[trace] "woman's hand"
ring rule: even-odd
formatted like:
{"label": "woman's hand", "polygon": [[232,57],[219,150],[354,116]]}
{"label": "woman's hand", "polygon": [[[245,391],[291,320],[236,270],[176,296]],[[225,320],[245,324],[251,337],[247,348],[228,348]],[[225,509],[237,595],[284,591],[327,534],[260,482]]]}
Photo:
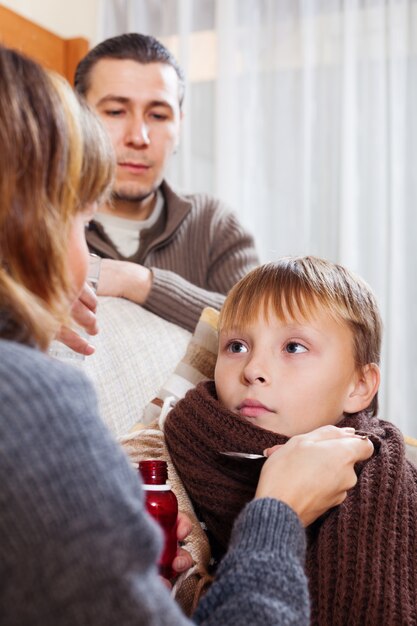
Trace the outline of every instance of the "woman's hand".
{"label": "woman's hand", "polygon": [[[192,558],[189,552],[183,548],[179,547],[177,551],[177,555],[172,564],[172,568],[179,574],[188,570],[193,564]],[[192,524],[186,513],[178,512],[177,531],[177,538],[178,542],[182,542],[190,533],[192,529]]]}
{"label": "woman's hand", "polygon": [[356,484],[357,478],[354,468],[355,463],[368,459],[373,453],[373,446],[369,439],[356,435],[354,429],[325,426],[306,434],[294,436],[284,446],[276,446],[264,452],[268,458],[262,469],[255,498],[270,497],[278,499],[289,505],[299,516],[304,526],[308,525],[329,509],[342,503],[346,497],[347,491]]}
{"label": "woman's hand", "polygon": [[[178,547],[177,554],[172,563],[172,567],[176,574],[180,574],[186,571],[192,567],[193,563],[192,557],[188,551],[181,547]],[[192,529],[192,523],[186,514],[178,511],[177,526],[177,541],[182,542],[190,533]],[[172,588],[171,582],[161,576],[162,581],[168,589]]]}
{"label": "woman's hand", "polygon": [[[96,315],[97,306],[98,302],[97,297],[91,287],[86,282],[78,299],[72,307],[72,316],[77,325],[85,329],[88,335],[97,335],[98,329]],[[63,326],[55,339],[63,343],[76,352],[88,356],[94,353],[95,349],[88,341],[89,340],[79,335],[74,329]]]}

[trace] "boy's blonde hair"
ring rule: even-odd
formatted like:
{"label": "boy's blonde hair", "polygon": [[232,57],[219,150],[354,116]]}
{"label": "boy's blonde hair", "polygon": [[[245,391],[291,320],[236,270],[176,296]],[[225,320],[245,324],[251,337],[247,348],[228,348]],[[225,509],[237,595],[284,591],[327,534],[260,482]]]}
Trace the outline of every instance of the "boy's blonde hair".
{"label": "boy's blonde hair", "polygon": [[[370,363],[380,364],[382,324],[375,296],[365,281],[342,266],[314,257],[307,257],[289,257],[257,267],[240,280],[230,291],[222,308],[219,320],[219,330],[228,330],[234,327],[244,328],[252,323],[262,312],[267,321],[271,308],[280,320],[292,319],[299,320],[314,318],[314,312],[319,309],[324,309],[335,319],[346,323],[352,331],[355,363],[358,369]],[[376,394],[367,410],[375,416],[379,405]]]}
{"label": "boy's blonde hair", "polygon": [[69,234],[76,214],[109,193],[114,171],[114,157],[110,141],[99,121],[75,95],[68,83],[58,76],[46,72],[36,63],[16,52],[0,46],[0,301],[3,320],[1,337],[29,343],[34,342],[44,350],[59,325],[68,321],[70,302],[74,297],[67,256]]}

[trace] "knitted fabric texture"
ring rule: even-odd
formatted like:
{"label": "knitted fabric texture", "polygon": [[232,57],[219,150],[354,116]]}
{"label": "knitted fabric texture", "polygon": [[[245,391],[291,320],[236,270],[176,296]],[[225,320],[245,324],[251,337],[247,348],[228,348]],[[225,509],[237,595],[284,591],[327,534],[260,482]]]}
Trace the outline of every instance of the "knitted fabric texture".
{"label": "knitted fabric texture", "polygon": [[[306,569],[309,580],[312,609],[312,624],[335,626],[342,625],[417,624],[417,468],[405,459],[403,436],[392,424],[361,413],[344,418],[339,426],[350,426],[368,434],[375,447],[374,455],[369,461],[357,464],[358,484],[349,493],[344,503],[323,516],[307,529],[308,543]],[[219,452],[228,450],[261,453],[264,448],[287,441],[286,437],[261,429],[219,405],[213,382],[207,382],[190,391],[172,410],[165,423],[166,442],[176,469],[197,510],[215,539],[225,551],[235,516],[253,496],[263,462],[234,459],[221,456]]]}
{"label": "knitted fabric texture", "polygon": [[166,443],[174,465],[199,514],[222,550],[226,550],[234,520],[245,504],[253,498],[264,459],[254,460],[236,459],[220,455],[220,451],[234,451],[258,453],[262,454],[264,449],[278,443],[285,443],[288,439],[254,426],[245,419],[220,406],[215,395],[214,381],[200,383],[195,389],[189,391],[168,414],[164,428]]}

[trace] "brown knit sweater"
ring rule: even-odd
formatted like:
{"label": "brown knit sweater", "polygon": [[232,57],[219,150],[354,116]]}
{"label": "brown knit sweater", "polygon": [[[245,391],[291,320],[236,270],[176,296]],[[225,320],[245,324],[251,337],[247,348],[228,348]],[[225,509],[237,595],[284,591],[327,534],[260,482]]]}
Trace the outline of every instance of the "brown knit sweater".
{"label": "brown knit sweater", "polygon": [[[330,511],[307,529],[308,545],[306,569],[309,578],[312,607],[312,623],[322,626],[354,625],[388,626],[417,624],[417,469],[405,459],[403,437],[393,425],[362,413],[344,418],[340,426],[351,426],[370,434],[376,450],[371,460],[357,465],[358,483],[342,505]],[[222,450],[261,452],[266,447],[287,441],[285,437],[259,428],[220,406],[217,400],[213,381],[201,384],[185,396],[169,414],[165,426],[166,442],[176,469],[197,510],[217,542],[225,551],[234,518],[247,501],[253,497],[263,460],[255,461],[230,459],[219,454]]]}
{"label": "brown knit sweater", "polygon": [[222,202],[205,194],[192,194],[179,197],[164,181],[161,188],[165,203],[161,218],[149,229],[141,231],[141,243],[137,253],[127,258],[121,255],[100,224],[93,220],[89,225],[86,235],[89,249],[102,257],[138,263],[152,269],[153,279],[152,288],[144,307],[154,313],[191,331],[194,329],[202,310],[207,305],[219,310],[229,289],[259,262],[252,236],[241,226],[236,215]]}

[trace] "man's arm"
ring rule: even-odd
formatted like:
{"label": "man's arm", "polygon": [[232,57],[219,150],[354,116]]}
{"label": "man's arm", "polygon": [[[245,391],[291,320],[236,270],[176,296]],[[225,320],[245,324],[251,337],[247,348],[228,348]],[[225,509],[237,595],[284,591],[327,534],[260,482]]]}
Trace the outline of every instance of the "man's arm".
{"label": "man's arm", "polygon": [[195,214],[188,216],[172,241],[161,249],[155,250],[149,255],[151,268],[131,262],[111,259],[103,259],[98,290],[99,295],[123,297],[142,305],[147,309],[159,316],[192,331],[195,327],[202,310],[207,305],[219,310],[229,289],[259,262],[252,238],[239,223],[236,216],[225,208],[222,203],[210,199],[209,211],[202,201],[195,210]]}
{"label": "man's arm", "polygon": [[144,307],[154,313],[192,332],[195,328],[203,309],[208,306],[218,310],[222,307],[226,294],[221,293],[196,286],[172,271],[153,268],[153,287]]}
{"label": "man's arm", "polygon": [[[213,204],[208,216],[202,211],[201,225],[197,223],[190,227],[189,237],[184,236],[182,246],[179,236],[177,255],[188,255],[188,274],[157,267],[152,263],[153,279],[152,289],[144,306],[153,312],[189,330],[193,330],[204,307],[209,306],[220,310],[229,289],[260,262],[255,247],[253,238],[240,223],[235,213],[228,210],[222,202],[208,198]],[[194,264],[196,268],[193,279],[189,280]]]}
{"label": "man's arm", "polygon": [[125,298],[143,306],[157,315],[190,331],[194,330],[203,308],[209,306],[220,310],[226,295],[199,287],[172,271],[157,268],[153,268],[152,271],[145,267],[131,262],[107,259],[103,259],[98,294]]}

